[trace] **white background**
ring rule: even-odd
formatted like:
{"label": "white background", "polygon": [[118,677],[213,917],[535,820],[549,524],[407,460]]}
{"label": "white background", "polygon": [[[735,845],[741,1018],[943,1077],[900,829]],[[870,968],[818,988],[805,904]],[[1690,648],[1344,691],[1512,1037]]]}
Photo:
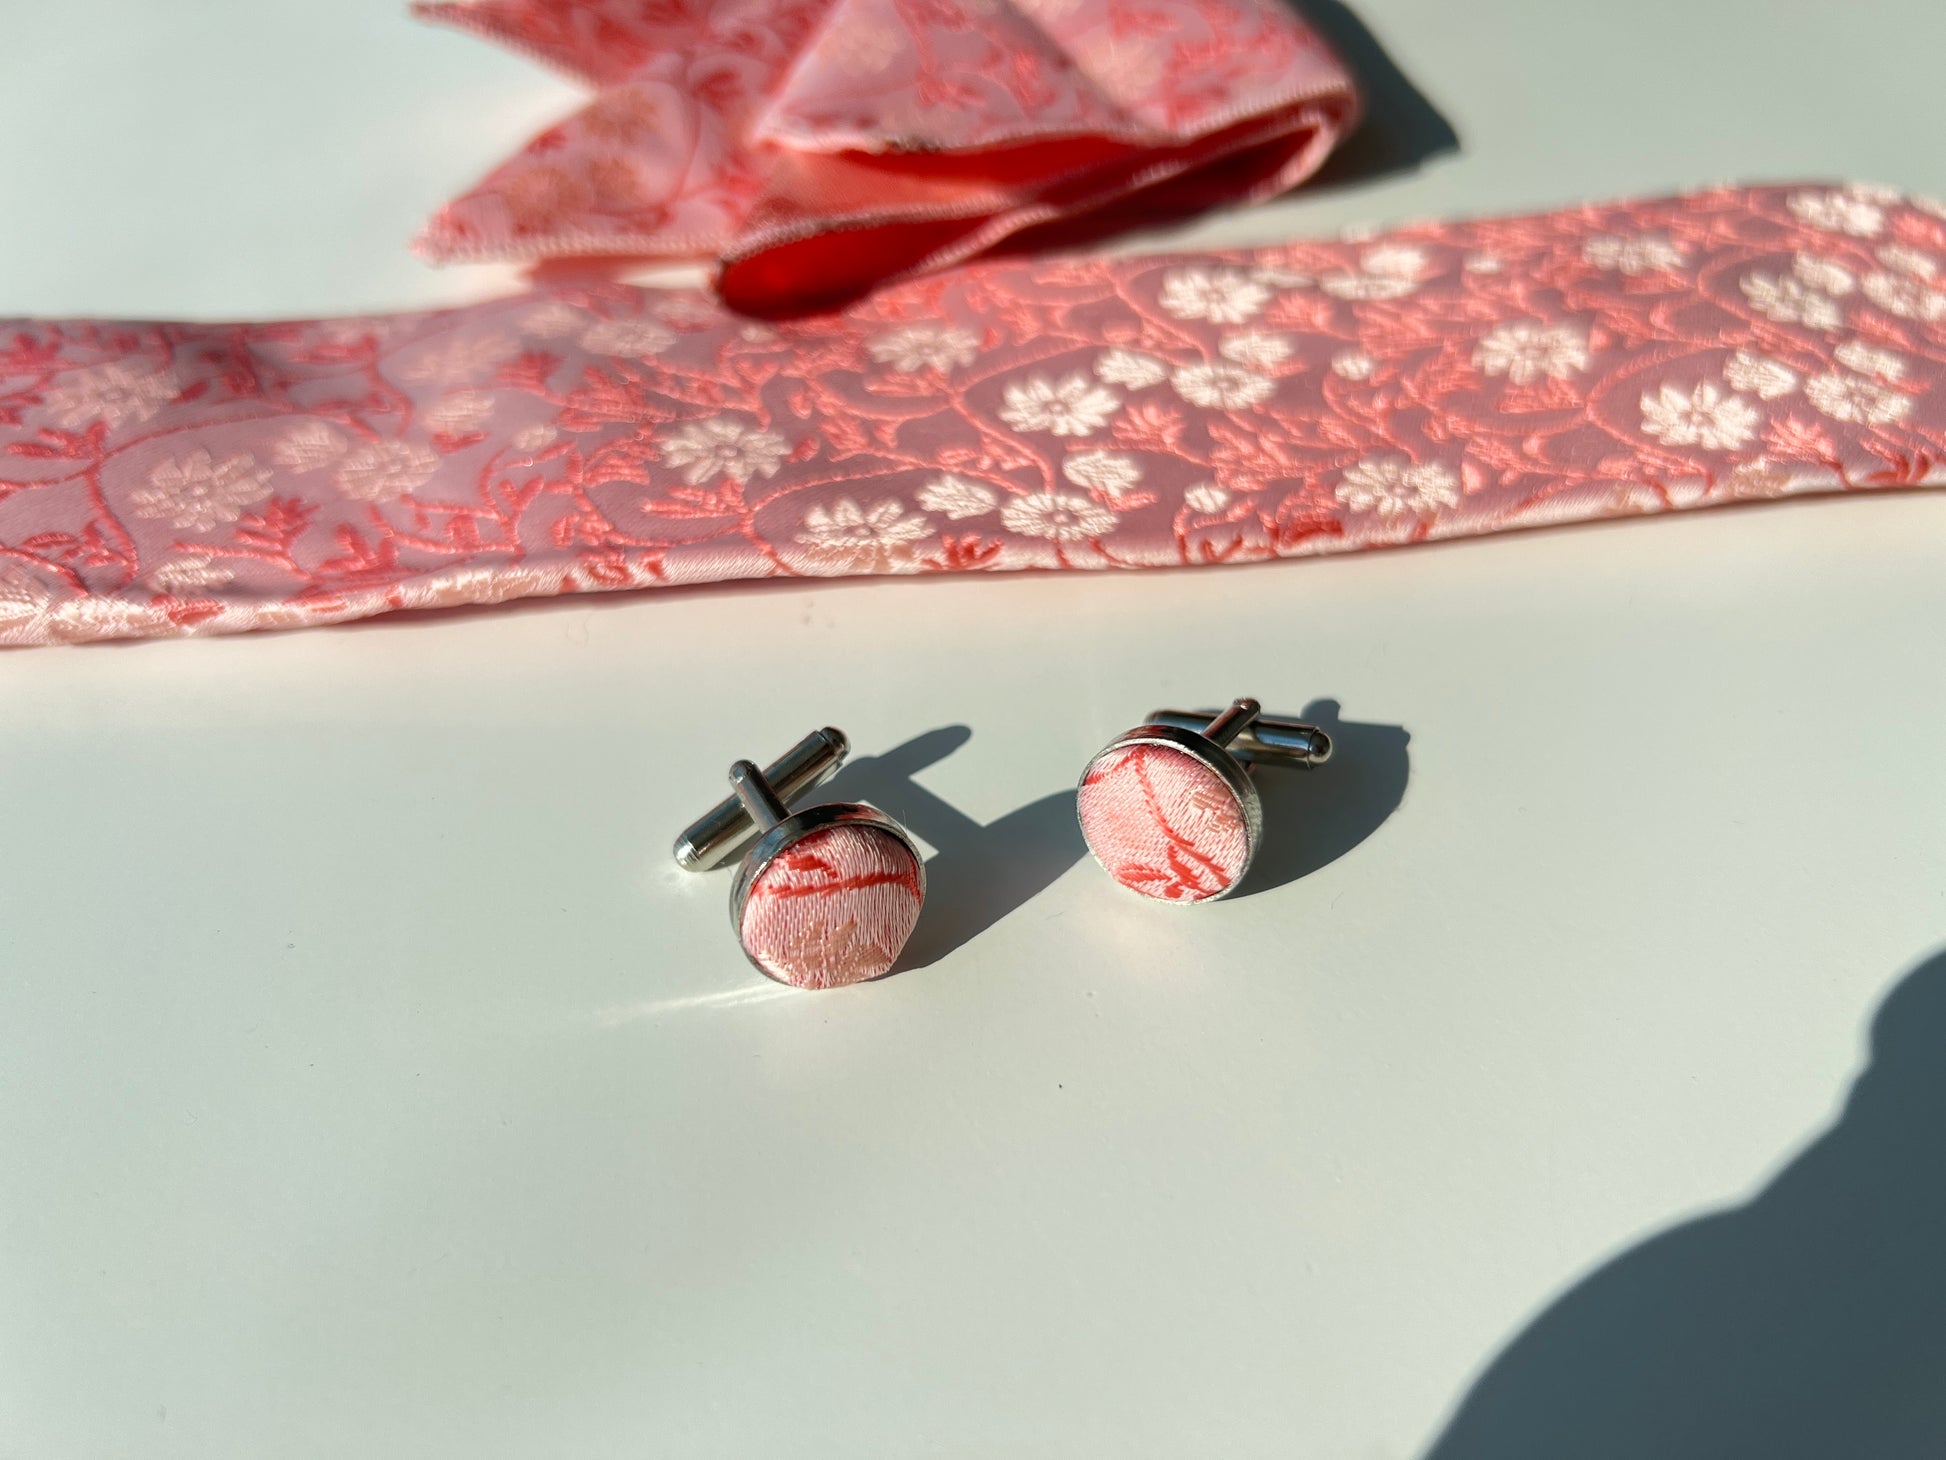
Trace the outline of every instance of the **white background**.
{"label": "white background", "polygon": [[[1944,497],[1763,507],[1321,561],[1187,573],[744,587],[594,599],[238,639],[9,652],[0,675],[0,1455],[27,1457],[1159,1456],[1421,1457],[1497,1353],[1581,1279],[1706,1210],[1725,1242],[1780,1206],[1768,1183],[1840,1114],[1880,1002],[1946,938]],[[7,4],[0,81],[0,311],[246,316],[411,306],[508,288],[494,270],[429,271],[402,251],[420,215],[574,100],[532,64],[370,4]],[[1416,170],[1197,225],[1192,240],[1260,240],[1427,212],[1483,212],[1736,178],[1850,175],[1946,193],[1935,100],[1898,58],[1941,51],[1946,17],[1928,5],[1369,3],[1363,17],[1460,138]],[[665,849],[740,754],[765,759],[827,722],[869,757],[951,726],[917,790],[865,765],[853,779],[936,836],[925,967],[823,997],[768,986],[742,961],[724,915],[730,874],[678,874]],[[1154,705],[1240,695],[1287,713],[1330,699],[1349,723],[1338,762],[1268,788],[1273,885],[1217,907],[1177,910],[1130,899],[1076,852],[1061,798],[1091,751]],[[1728,1415],[1752,1400],[1674,1332],[1652,1338]],[[1840,1241],[1772,1274],[1783,1302]],[[1612,1399],[1643,1377],[1586,1373]]]}

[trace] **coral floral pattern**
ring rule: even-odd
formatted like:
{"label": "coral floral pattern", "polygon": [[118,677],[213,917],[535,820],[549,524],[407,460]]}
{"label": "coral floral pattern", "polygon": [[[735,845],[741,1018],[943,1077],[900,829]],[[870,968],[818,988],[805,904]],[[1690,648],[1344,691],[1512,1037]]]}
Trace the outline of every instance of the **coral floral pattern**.
{"label": "coral floral pattern", "polygon": [[1187,753],[1163,744],[1139,744],[1105,752],[1090,765],[1076,797],[1083,835],[1093,855],[1118,883],[1144,896],[1167,901],[1196,902],[1218,896],[1230,888],[1243,871],[1250,854],[1248,824],[1235,795],[1219,776]]}
{"label": "coral floral pattern", "polygon": [[1915,487],[1946,482],[1946,209],[1873,187],[1732,190],[1216,255],[992,261],[903,282],[840,312],[778,324],[752,323],[707,293],[574,285],[438,313],[273,325],[0,322],[0,642],[25,644],[306,626],[386,612],[577,592],[790,576],[1204,566],[1407,544],[1494,531],[1816,493]]}
{"label": "coral floral pattern", "polygon": [[891,969],[918,919],[921,903],[920,867],[909,848],[896,837],[872,827],[839,825],[810,833],[778,855],[753,882],[743,912],[739,933],[745,950],[771,977],[801,988],[830,988],[877,977]]}
{"label": "coral floral pattern", "polygon": [[722,288],[743,303],[780,307],[968,257],[1022,228],[1096,211],[1142,192],[1147,211],[1274,194],[1307,177],[1355,120],[1355,95],[1340,62],[1279,0],[476,0],[419,5],[419,13],[519,48],[598,88],[592,102],[545,133],[430,220],[417,245],[432,260],[617,255],[723,259]]}

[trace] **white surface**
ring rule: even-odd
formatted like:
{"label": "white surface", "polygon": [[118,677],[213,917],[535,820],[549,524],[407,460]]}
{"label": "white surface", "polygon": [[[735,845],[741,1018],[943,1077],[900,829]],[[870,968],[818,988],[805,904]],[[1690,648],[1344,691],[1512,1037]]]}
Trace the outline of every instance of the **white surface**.
{"label": "white surface", "polygon": [[[1223,572],[684,591],[219,641],[18,652],[0,658],[0,960],[0,1455],[11,1457],[1043,1456],[1418,1457],[1490,1359],[1575,1279],[1691,1214],[1748,1198],[1837,1113],[1885,993],[1946,938],[1946,782],[1938,768],[1946,497],[1792,505]],[[405,304],[499,285],[491,276],[423,274],[398,251],[418,212],[562,104],[559,84],[464,37],[421,34],[382,6],[202,6],[196,23],[99,3],[9,10],[0,113],[50,145],[0,161],[0,309],[226,314]],[[1090,752],[1153,704],[1243,694],[1292,710],[1316,696],[1411,737],[1405,799],[1346,855],[1287,885],[1191,912],[1132,901],[1085,862],[930,967],[827,997],[772,989],[740,959],[723,915],[729,874],[683,877],[664,850],[737,754],[766,756],[827,721],[873,754],[945,725],[973,733],[919,780],[980,824],[1065,790]],[[1466,151],[1411,178],[1278,209],[1281,228],[1448,207],[1474,212],[1719,176],[1844,172],[1946,191],[1925,87],[1883,88],[1859,109],[1811,108],[1793,76],[1848,64],[1824,7],[1645,6],[1563,38],[1555,7],[1391,2],[1366,18],[1459,130]],[[1697,62],[1667,44],[1676,20],[1697,51],[1770,28],[1765,66]],[[1394,771],[1348,757],[1278,798],[1300,805]],[[1642,108],[1630,76],[1708,72],[1686,108]],[[1902,50],[1937,49],[1946,20],[1879,5],[1849,23],[1904,21]]]}

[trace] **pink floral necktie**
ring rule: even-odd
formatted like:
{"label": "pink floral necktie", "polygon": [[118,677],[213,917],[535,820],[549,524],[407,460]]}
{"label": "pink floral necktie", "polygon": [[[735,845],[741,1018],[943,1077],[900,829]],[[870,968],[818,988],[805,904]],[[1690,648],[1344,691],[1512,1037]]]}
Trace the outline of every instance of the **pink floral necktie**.
{"label": "pink floral necktie", "polygon": [[0,640],[15,644],[304,626],[414,608],[576,592],[784,576],[1199,566],[1323,553],[1755,499],[1938,484],[1946,445],[1946,211],[1867,186],[1733,189],[1489,221],[1419,224],[1370,238],[1188,256],[1024,260],[971,265],[902,282],[840,312],[773,325],[738,316],[710,293],[564,286],[451,311],[247,326],[25,320],[0,325]]}

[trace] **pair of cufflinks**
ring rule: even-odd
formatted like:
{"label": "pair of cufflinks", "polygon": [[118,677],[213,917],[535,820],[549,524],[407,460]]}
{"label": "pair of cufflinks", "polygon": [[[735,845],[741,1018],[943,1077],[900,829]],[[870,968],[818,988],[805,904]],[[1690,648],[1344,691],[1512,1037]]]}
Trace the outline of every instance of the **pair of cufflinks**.
{"label": "pair of cufflinks", "polygon": [[[684,831],[673,848],[678,866],[695,871],[718,865],[754,831],[757,838],[743,859],[729,898],[732,924],[748,959],[766,976],[799,988],[830,988],[876,978],[892,970],[919,917],[926,885],[923,859],[911,835],[895,819],[867,804],[835,803],[790,810],[838,770],[850,748],[844,733],[829,727],[810,734],[766,769],[739,759],[728,772],[733,794]],[[1075,804],[1082,834],[1096,861],[1122,886],[1152,900],[1194,904],[1227,896],[1242,883],[1262,837],[1262,808],[1249,768],[1256,764],[1316,765],[1331,757],[1330,736],[1312,724],[1263,716],[1255,700],[1239,699],[1223,712],[1157,711],[1092,757],[1081,776]]]}

